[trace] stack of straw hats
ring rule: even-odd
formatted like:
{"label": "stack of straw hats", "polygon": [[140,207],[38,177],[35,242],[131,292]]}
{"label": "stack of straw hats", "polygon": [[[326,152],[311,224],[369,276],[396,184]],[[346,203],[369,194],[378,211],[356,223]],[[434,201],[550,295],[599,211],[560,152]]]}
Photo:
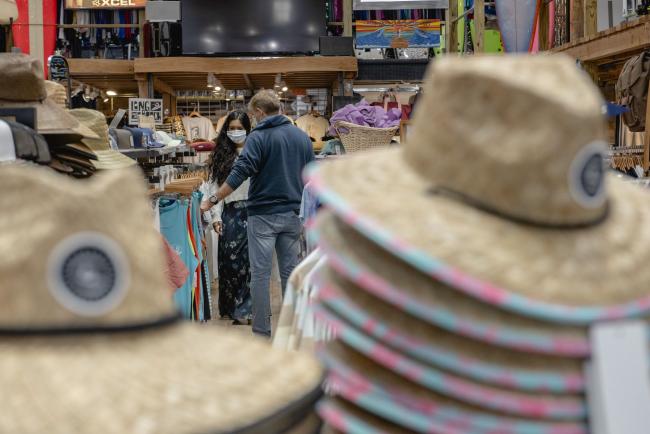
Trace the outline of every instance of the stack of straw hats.
{"label": "stack of straw hats", "polygon": [[650,316],[649,258],[645,237],[650,241],[650,210],[648,193],[605,174],[603,101],[589,79],[569,58],[554,56],[469,57],[448,58],[432,63],[424,96],[417,110],[412,139],[401,149],[378,151],[313,167],[306,176],[328,210],[320,215],[313,230],[329,260],[329,268],[322,273],[316,315],[336,332],[337,340],[323,347],[319,355],[327,366],[334,397],[321,403],[318,410],[333,432],[368,433],[417,432],[443,434],[588,434],[589,420],[583,364],[590,356],[589,327],[597,322]]}
{"label": "stack of straw hats", "polygon": [[[193,433],[276,433],[315,434],[321,424],[313,409],[321,394],[322,371],[317,361],[305,354],[290,354],[271,349],[268,344],[220,329],[181,321],[167,288],[161,239],[153,226],[145,186],[137,169],[101,172],[84,183],[42,167],[6,163],[0,172],[3,191],[0,215],[0,274],[2,278],[0,312],[0,433],[106,433],[168,434]],[[47,217],[33,222],[34,210],[47,210]]]}

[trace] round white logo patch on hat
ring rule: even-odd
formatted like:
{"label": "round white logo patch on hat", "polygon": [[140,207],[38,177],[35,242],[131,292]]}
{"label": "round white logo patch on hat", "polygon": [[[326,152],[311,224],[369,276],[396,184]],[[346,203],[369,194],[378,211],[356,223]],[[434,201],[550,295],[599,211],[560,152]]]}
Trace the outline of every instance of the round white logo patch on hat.
{"label": "round white logo patch on hat", "polygon": [[56,300],[67,309],[82,316],[97,316],[105,314],[116,308],[125,297],[130,281],[130,271],[127,258],[123,250],[115,241],[100,233],[88,232],[82,232],[71,236],[60,242],[49,255],[47,276],[49,289]]}
{"label": "round white logo patch on hat", "polygon": [[604,160],[607,147],[604,141],[594,141],[579,151],[572,163],[569,170],[569,187],[572,196],[577,203],[586,208],[597,208],[602,206],[606,202],[605,179],[606,168]]}

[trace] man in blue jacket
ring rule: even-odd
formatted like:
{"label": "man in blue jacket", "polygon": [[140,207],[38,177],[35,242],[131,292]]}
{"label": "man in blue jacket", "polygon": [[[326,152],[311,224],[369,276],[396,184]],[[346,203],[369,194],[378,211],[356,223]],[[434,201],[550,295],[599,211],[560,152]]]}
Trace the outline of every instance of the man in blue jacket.
{"label": "man in blue jacket", "polygon": [[266,90],[255,95],[249,105],[249,111],[253,113],[258,123],[247,139],[243,150],[226,181],[214,196],[209,197],[210,204],[215,205],[234,191],[247,179],[251,179],[248,202],[248,240],[251,271],[251,291],[253,306],[253,333],[271,337],[270,282],[273,252],[276,251],[279,265],[283,294],[289,277],[298,262],[300,237],[302,228],[299,213],[304,186],[302,172],[306,165],[315,159],[311,141],[305,133],[293,125],[289,119],[280,114],[280,102],[275,92]]}

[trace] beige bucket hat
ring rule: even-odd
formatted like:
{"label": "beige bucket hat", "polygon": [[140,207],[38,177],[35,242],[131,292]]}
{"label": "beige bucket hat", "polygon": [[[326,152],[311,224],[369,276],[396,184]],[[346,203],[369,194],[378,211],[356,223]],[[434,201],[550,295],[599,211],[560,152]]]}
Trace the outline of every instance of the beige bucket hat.
{"label": "beige bucket hat", "polygon": [[77,140],[83,138],[97,138],[96,135],[84,128],[62,108],[49,98],[43,76],[43,70],[41,62],[22,54],[10,53],[0,53],[0,83],[11,83],[11,85],[0,86],[0,108],[11,108],[32,107],[36,109],[37,119],[37,131],[44,135],[59,136],[58,140]]}
{"label": "beige bucket hat", "polygon": [[[4,416],[0,418],[0,432],[7,433],[195,433],[255,433],[284,432],[308,419],[320,394],[321,368],[309,355],[275,352],[265,343],[229,333],[221,328],[181,322],[167,289],[160,236],[153,227],[145,187],[138,170],[106,171],[82,183],[43,167],[5,165],[0,172],[3,210],[0,214],[0,274],[2,278],[2,302],[0,308],[0,404]],[[39,198],[37,208],[48,209],[48,217],[27,229],[23,223],[34,214],[34,196]]]}
{"label": "beige bucket hat", "polygon": [[18,17],[18,9],[15,0],[0,0],[0,24],[9,24],[13,20],[15,21]]}
{"label": "beige bucket hat", "polygon": [[650,240],[650,209],[647,192],[605,174],[604,103],[588,76],[566,56],[498,56],[447,57],[430,64],[424,95],[415,116],[412,138],[400,149],[374,152],[312,167],[307,176],[321,200],[366,237],[419,270],[472,298],[508,311],[554,323],[579,325],[644,315],[650,310],[650,268],[646,266],[650,256],[645,246]]}
{"label": "beige bucket hat", "polygon": [[134,160],[112,149],[109,143],[109,131],[107,122],[104,114],[96,110],[86,109],[71,109],[69,113],[79,121],[84,126],[88,128],[100,138],[96,139],[84,139],[83,143],[88,146],[97,157],[97,160],[92,162],[97,169],[117,169],[134,166],[137,164]]}

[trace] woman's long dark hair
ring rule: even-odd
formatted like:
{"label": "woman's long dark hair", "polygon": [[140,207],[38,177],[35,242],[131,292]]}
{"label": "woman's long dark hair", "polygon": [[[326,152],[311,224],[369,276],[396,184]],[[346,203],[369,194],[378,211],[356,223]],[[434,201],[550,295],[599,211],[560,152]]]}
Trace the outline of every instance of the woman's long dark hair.
{"label": "woman's long dark hair", "polygon": [[247,134],[250,134],[251,128],[251,123],[247,113],[240,111],[234,111],[229,113],[215,141],[216,146],[211,156],[210,168],[210,179],[213,183],[216,181],[218,185],[222,185],[226,180],[238,155],[237,150],[237,146],[227,135],[228,130],[231,122],[235,120],[239,120],[246,131]]}

